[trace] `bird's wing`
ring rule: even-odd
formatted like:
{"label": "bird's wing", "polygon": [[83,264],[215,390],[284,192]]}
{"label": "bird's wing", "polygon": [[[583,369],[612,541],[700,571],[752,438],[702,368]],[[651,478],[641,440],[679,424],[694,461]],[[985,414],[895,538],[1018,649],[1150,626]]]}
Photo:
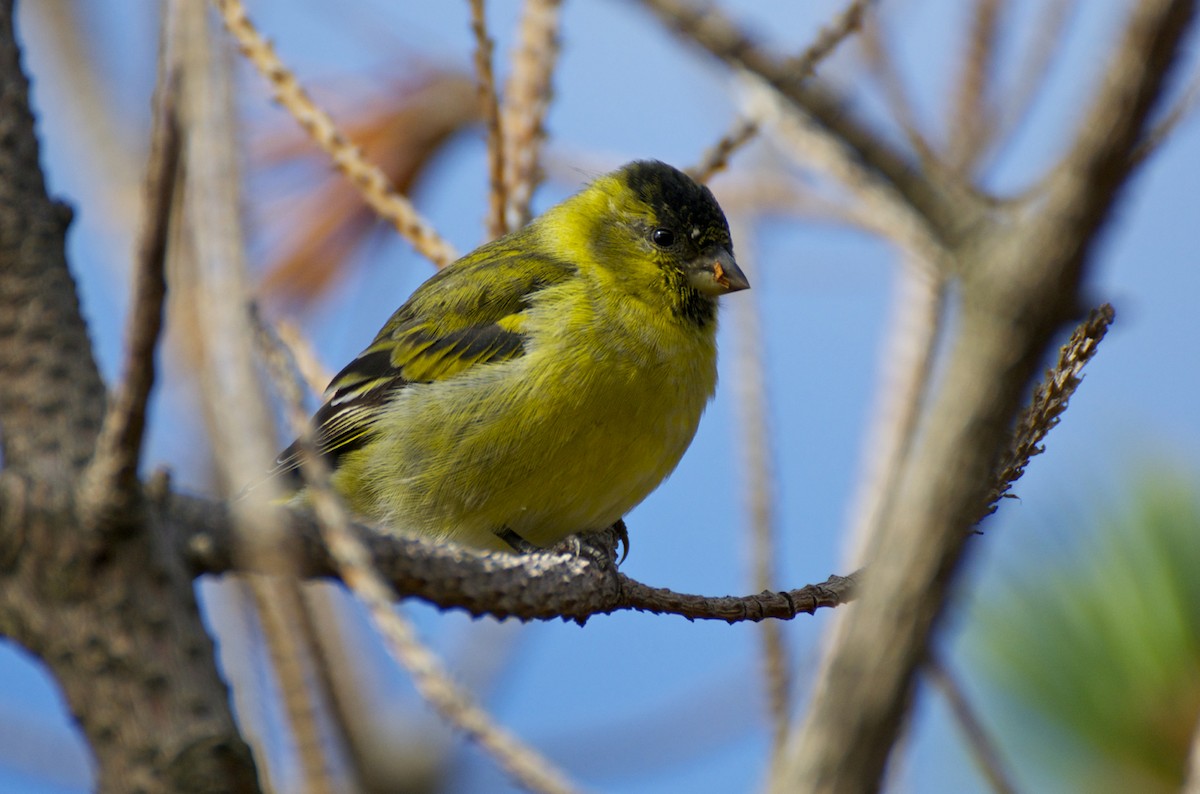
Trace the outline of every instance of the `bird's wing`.
{"label": "bird's wing", "polygon": [[[380,414],[379,407],[408,385],[449,379],[475,367],[519,357],[525,352],[524,315],[534,294],[571,276],[576,267],[559,259],[520,250],[521,245],[503,240],[484,246],[426,281],[385,325],[371,345],[334,377],[326,391],[326,401],[313,417],[315,447],[335,468],[340,458],[368,443]],[[280,454],[274,474],[295,470],[300,462],[300,442],[295,442]]]}

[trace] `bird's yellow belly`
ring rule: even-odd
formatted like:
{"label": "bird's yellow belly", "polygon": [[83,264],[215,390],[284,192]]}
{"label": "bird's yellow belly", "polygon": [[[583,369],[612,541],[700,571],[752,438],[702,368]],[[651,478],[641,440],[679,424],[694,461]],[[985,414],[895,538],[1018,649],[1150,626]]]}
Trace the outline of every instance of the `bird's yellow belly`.
{"label": "bird's yellow belly", "polygon": [[618,356],[586,367],[547,350],[493,367],[476,377],[408,387],[397,396],[396,421],[381,433],[387,442],[370,446],[372,457],[346,462],[336,476],[356,477],[358,498],[351,507],[398,530],[488,548],[511,548],[495,534],[508,528],[536,546],[550,545],[572,533],[606,528],[643,500],[676,466],[693,437],[705,405],[715,386],[715,355],[706,347],[668,361]]}

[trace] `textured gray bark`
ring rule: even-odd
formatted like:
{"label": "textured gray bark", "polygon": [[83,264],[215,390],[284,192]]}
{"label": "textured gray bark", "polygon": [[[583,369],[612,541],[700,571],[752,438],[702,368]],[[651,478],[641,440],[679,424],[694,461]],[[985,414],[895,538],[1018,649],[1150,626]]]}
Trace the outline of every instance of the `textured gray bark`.
{"label": "textured gray bark", "polygon": [[256,791],[254,764],[234,725],[225,688],[216,671],[213,646],[201,622],[193,592],[193,577],[175,551],[171,529],[135,504],[122,519],[119,533],[107,532],[79,515],[78,484],[93,452],[106,401],[63,250],[70,210],[49,198],[38,160],[39,151],[15,34],[13,0],[0,0],[0,423],[5,469],[0,480],[0,631],[44,660],[61,686],[98,762],[100,790],[113,792]]}

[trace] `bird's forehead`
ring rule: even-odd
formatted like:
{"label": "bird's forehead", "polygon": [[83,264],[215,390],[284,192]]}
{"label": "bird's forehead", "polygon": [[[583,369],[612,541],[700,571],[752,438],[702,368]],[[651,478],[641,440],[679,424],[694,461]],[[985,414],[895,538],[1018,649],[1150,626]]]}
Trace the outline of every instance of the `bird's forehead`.
{"label": "bird's forehead", "polygon": [[669,225],[688,237],[697,246],[729,243],[728,226],[723,213],[710,191],[683,173],[665,164],[652,161],[639,161],[626,166],[621,173],[622,181],[637,204],[649,211],[651,222],[662,225]]}
{"label": "bird's forehead", "polygon": [[716,234],[723,233],[727,226],[723,213],[710,193],[705,189],[693,184],[690,190],[666,190],[639,197],[651,210],[653,214],[660,222],[672,224],[695,241]]}

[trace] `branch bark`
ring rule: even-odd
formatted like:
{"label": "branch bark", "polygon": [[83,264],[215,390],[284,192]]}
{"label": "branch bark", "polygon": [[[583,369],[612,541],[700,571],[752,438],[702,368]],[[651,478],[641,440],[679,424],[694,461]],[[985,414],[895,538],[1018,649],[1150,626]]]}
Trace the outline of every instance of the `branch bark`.
{"label": "branch bark", "polygon": [[774,783],[775,791],[850,792],[876,791],[911,702],[915,677],[956,575],[968,530],[987,497],[987,488],[1028,384],[1060,324],[1077,312],[1080,291],[1095,238],[1132,171],[1130,155],[1146,125],[1195,10],[1195,0],[1146,0],[1136,4],[1110,69],[1043,203],[1025,217],[990,220],[968,247],[958,249],[964,272],[962,317],[958,337],[924,423],[925,430],[902,477],[899,498],[869,547],[870,576],[865,579],[861,604],[838,628],[805,722],[793,740],[790,756]]}
{"label": "branch bark", "polygon": [[98,761],[98,790],[109,792],[258,791],[253,763],[234,726],[226,691],[214,664],[214,649],[199,616],[190,573],[170,542],[171,531],[133,501],[124,534],[102,537],[90,531],[78,495],[81,474],[91,458],[106,403],[63,249],[70,212],[47,196],[15,34],[13,0],[0,0],[0,425],[6,469],[0,473],[0,631],[44,660],[57,680]]}
{"label": "branch bark", "polygon": [[103,422],[93,458],[84,477],[84,509],[93,517],[89,523],[103,527],[121,523],[137,499],[139,488],[138,473],[148,405],[156,374],[155,353],[162,330],[166,288],[166,258],[171,217],[175,203],[180,164],[181,140],[175,97],[179,77],[163,46],[160,51],[158,80],[153,101],[151,144],[143,187],[142,222],[133,277],[132,302],[126,333],[126,356],[121,381],[117,386]]}
{"label": "branch bark", "polygon": [[90,457],[104,412],[105,395],[65,259],[65,234],[73,213],[67,206],[47,196],[28,97],[28,80],[22,72],[14,28],[14,0],[0,0],[0,382],[0,451],[7,466],[47,475],[81,469]]}
{"label": "branch bark", "polygon": [[[731,622],[785,619],[846,603],[853,598],[858,575],[832,576],[824,582],[786,591],[740,596],[713,597],[683,594],[643,584],[617,572],[617,535],[610,532],[591,535],[578,548],[569,542],[561,549],[526,555],[496,554],[381,533],[357,524],[353,528],[365,546],[375,567],[401,596],[417,597],[443,608],[459,608],[475,616],[514,617],[521,620],[571,619],[581,624],[594,615],[630,610]],[[168,495],[154,507],[163,514],[162,521],[175,527],[174,540],[180,557],[187,559],[195,575],[248,572],[253,562],[234,555],[233,527],[224,505],[190,496]],[[295,575],[304,578],[338,578],[338,570],[325,546],[313,517],[303,513],[289,514],[289,546],[294,553]]]}

